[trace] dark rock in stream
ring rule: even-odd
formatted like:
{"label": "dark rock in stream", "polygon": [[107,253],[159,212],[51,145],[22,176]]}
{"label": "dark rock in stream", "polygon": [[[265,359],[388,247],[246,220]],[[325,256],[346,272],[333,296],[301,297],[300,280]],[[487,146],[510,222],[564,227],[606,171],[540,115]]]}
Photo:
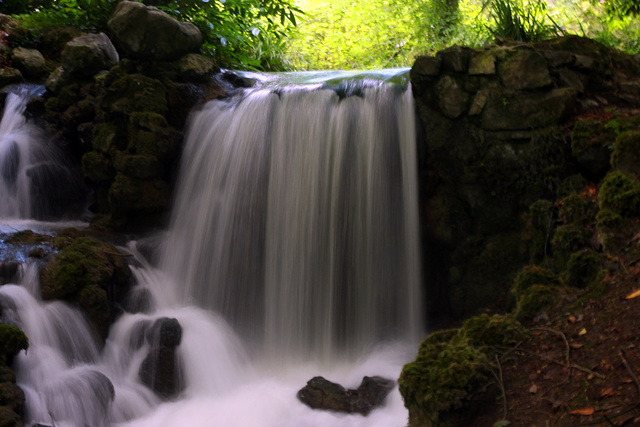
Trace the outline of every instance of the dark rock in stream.
{"label": "dark rock in stream", "polygon": [[20,269],[21,263],[17,261],[2,261],[0,264],[0,285],[11,283],[15,283],[19,277],[20,273]]}
{"label": "dark rock in stream", "polygon": [[365,376],[362,381],[358,389],[346,389],[342,386],[336,383],[329,381],[322,377],[315,377],[308,381],[307,385],[298,392],[297,396],[299,400],[308,406],[314,409],[321,409],[339,412],[354,413],[359,413],[366,416],[374,409],[382,405],[386,397],[395,385],[394,381],[377,376],[371,377]]}
{"label": "dark rock in stream", "polygon": [[[138,373],[141,382],[165,399],[169,399],[178,395],[184,387],[182,369],[179,359],[176,353],[176,347],[180,344],[182,336],[182,327],[175,318],[160,318],[150,328],[146,330],[145,337],[151,348],[147,356],[142,363]],[[146,325],[141,325],[143,330]]]}

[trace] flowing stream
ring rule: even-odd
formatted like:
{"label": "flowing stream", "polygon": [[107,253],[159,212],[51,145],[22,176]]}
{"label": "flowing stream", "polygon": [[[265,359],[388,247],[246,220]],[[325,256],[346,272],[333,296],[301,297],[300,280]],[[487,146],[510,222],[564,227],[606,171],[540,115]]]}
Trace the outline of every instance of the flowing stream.
{"label": "flowing stream", "polygon": [[[355,389],[365,375],[397,379],[402,365],[414,357],[423,322],[420,286],[415,117],[410,89],[368,75],[335,81],[335,75],[309,75],[289,86],[258,75],[249,76],[260,84],[229,99],[210,102],[192,115],[182,158],[170,228],[159,244],[159,261],[153,265],[139,253],[137,241],[124,248],[136,257],[131,266],[137,282],[134,295],[148,295],[150,309],[144,314],[122,314],[111,328],[105,347],[100,349],[80,312],[62,302],[43,302],[38,295],[38,261],[25,259],[13,284],[0,286],[0,307],[4,320],[19,325],[30,339],[30,349],[17,356],[14,367],[27,399],[27,425],[84,426],[111,426],[392,427],[406,425],[407,413],[396,387],[382,406],[366,417],[310,409],[298,401],[295,393],[311,378],[318,375]],[[164,402],[138,380],[138,371],[150,347],[140,339],[141,326],[162,317],[177,318],[183,330],[182,341],[177,349],[184,390],[176,400]],[[19,141],[2,119],[0,141]],[[30,216],[17,208],[0,212],[0,217]]]}

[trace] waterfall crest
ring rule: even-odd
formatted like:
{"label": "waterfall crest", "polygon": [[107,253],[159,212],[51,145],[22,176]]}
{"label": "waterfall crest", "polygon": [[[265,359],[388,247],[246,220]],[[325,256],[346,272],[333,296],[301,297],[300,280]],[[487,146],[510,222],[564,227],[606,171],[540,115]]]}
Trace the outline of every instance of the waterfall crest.
{"label": "waterfall crest", "polygon": [[415,123],[411,93],[398,87],[365,80],[331,89],[311,90],[299,87],[248,92],[241,100],[213,101],[193,117],[184,151],[168,246],[164,258],[164,268],[180,286],[180,300],[218,311],[249,341],[263,346],[273,357],[292,356],[325,358],[337,355],[358,354],[370,344],[389,339],[415,337],[420,325],[417,195],[415,152]]}

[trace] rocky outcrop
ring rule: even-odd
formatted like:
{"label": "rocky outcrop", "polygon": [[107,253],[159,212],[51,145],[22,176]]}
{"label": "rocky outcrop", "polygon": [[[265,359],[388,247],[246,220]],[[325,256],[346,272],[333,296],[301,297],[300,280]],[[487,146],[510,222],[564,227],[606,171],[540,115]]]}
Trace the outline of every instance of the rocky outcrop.
{"label": "rocky outcrop", "polygon": [[622,87],[632,86],[640,72],[640,63],[632,57],[612,51],[591,40],[570,36],[536,44],[510,44],[479,49],[452,47],[429,57],[418,58],[411,71],[412,87],[425,136],[419,148],[421,169],[421,190],[427,290],[430,315],[442,322],[471,315],[482,307],[505,308],[509,305],[508,289],[517,271],[530,260],[532,245],[525,228],[529,206],[540,198],[552,199],[568,178],[576,174],[587,180],[601,178],[609,167],[610,146],[595,144],[590,131],[576,143],[570,139],[571,117],[577,114],[598,111],[611,104],[640,108],[640,100]]}
{"label": "rocky outcrop", "polygon": [[298,399],[308,406],[314,409],[319,409],[349,413],[358,413],[366,416],[373,410],[382,405],[386,397],[395,386],[395,382],[378,376],[370,377],[365,376],[357,389],[346,389],[340,385],[327,380],[322,377],[315,377],[308,381],[306,386],[300,390],[297,394]]}
{"label": "rocky outcrop", "polygon": [[20,47],[13,50],[13,60],[14,64],[25,76],[34,77],[42,77],[47,71],[45,58],[38,50]]}
{"label": "rocky outcrop", "polygon": [[146,6],[140,2],[122,1],[118,5],[113,16],[107,23],[116,43],[126,56],[135,59],[164,61],[175,60],[186,54],[199,51],[202,44],[202,36],[199,29],[192,23],[178,21],[153,6]]}
{"label": "rocky outcrop", "polygon": [[70,76],[81,77],[92,76],[102,70],[107,70],[116,65],[119,61],[119,55],[109,38],[103,33],[89,34],[77,37],[67,43],[61,54],[61,64],[63,68]]}

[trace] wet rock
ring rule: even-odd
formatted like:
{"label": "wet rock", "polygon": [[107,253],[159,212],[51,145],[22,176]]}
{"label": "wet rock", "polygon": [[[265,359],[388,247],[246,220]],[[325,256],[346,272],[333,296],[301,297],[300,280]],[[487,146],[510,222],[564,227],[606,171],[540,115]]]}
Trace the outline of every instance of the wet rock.
{"label": "wet rock", "polygon": [[92,76],[102,70],[109,69],[119,62],[119,56],[110,39],[103,33],[97,34],[90,34],[78,37],[68,42],[62,52],[61,57],[61,64],[67,74],[83,77]]}
{"label": "wet rock", "polygon": [[193,23],[180,22],[153,6],[146,6],[142,3],[127,1],[123,1],[118,4],[114,14],[107,24],[118,46],[126,57],[138,59],[163,61],[174,60],[188,53],[197,52],[202,44],[202,36],[200,31]]}
{"label": "wet rock", "polygon": [[214,61],[214,60],[195,53],[191,53],[181,57],[177,62],[176,65],[178,72],[178,76],[181,80],[189,82],[200,82],[205,83],[211,80],[213,75],[221,70]]}
{"label": "wet rock", "polygon": [[10,283],[15,283],[19,275],[21,263],[17,261],[0,261],[0,285]]}
{"label": "wet rock", "polygon": [[160,396],[167,399],[177,396],[184,388],[182,369],[176,353],[176,347],[180,344],[182,335],[182,327],[176,319],[170,318],[160,318],[145,332],[146,341],[151,345],[151,349],[141,365],[138,373],[141,382],[154,391]]}
{"label": "wet rock", "polygon": [[308,406],[314,409],[321,409],[339,412],[354,413],[359,413],[366,416],[374,409],[382,405],[386,397],[395,385],[395,382],[378,376],[370,377],[365,376],[362,381],[358,389],[346,389],[342,386],[336,383],[329,381],[322,377],[315,377],[308,381],[307,385],[298,392],[297,396],[299,400]]}

